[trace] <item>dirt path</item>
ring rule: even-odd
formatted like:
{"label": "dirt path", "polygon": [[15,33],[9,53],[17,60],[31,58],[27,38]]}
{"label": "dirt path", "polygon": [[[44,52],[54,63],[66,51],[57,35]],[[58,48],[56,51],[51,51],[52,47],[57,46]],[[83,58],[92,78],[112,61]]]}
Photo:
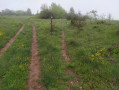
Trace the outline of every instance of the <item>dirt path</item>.
{"label": "dirt path", "polygon": [[[78,76],[74,70],[72,69],[67,69],[66,72],[67,76],[71,74],[75,77],[74,78],[69,80],[68,82],[68,86],[69,90],[75,90],[75,88],[71,87],[71,85],[75,85],[80,86],[80,83]],[[65,36],[65,32],[63,28],[62,33],[62,53],[63,59],[64,59],[69,63],[71,63],[71,59],[69,57],[66,52],[67,51],[66,48]],[[80,88],[81,88],[82,87],[80,87]]]}
{"label": "dirt path", "polygon": [[66,48],[65,37],[65,33],[63,28],[62,33],[62,55],[64,59],[68,62],[71,62],[70,58],[67,56],[66,52]]}
{"label": "dirt path", "polygon": [[23,29],[24,27],[24,23],[21,28],[19,30],[15,35],[15,36],[10,39],[8,43],[4,46],[5,47],[1,49],[0,52],[0,56],[2,56],[6,50],[10,47],[16,38],[20,33]]}
{"label": "dirt path", "polygon": [[38,83],[40,71],[40,66],[39,59],[40,57],[38,55],[38,46],[36,32],[35,26],[33,24],[33,37],[32,48],[32,52],[31,50],[32,54],[29,68],[31,71],[29,72],[29,76],[27,84],[28,90],[41,90],[41,88],[42,86]]}

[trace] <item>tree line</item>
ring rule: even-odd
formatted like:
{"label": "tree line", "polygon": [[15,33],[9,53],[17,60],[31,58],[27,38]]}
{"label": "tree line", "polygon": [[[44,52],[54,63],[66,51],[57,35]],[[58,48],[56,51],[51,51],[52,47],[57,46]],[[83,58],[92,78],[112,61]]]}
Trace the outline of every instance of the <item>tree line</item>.
{"label": "tree line", "polygon": [[31,9],[29,7],[26,11],[20,10],[15,11],[13,10],[7,9],[3,10],[0,12],[0,16],[31,16],[32,14]]}
{"label": "tree line", "polygon": [[51,16],[55,19],[68,19],[69,20],[74,19],[78,19],[83,20],[87,18],[89,18],[89,16],[87,15],[83,15],[79,12],[80,13],[76,13],[73,7],[71,7],[69,12],[68,12],[63,8],[59,5],[55,4],[57,3],[52,3],[51,6],[48,7],[46,4],[43,4],[40,9],[42,10],[39,12],[37,12],[37,17],[43,19],[47,19],[51,18]]}
{"label": "tree line", "polygon": [[[77,14],[72,6],[68,12],[63,8],[63,7],[58,4],[54,3],[53,3],[49,6],[45,4],[41,5],[40,12],[37,11],[37,12],[36,16],[41,19],[47,19],[51,18],[51,16],[55,19],[64,19],[71,20],[73,24],[73,21],[78,21],[76,20],[85,21],[87,19],[91,20],[92,19],[99,20],[103,20],[107,19],[105,17],[105,15],[101,15],[101,16],[98,15],[96,10],[91,10],[93,11],[88,12],[84,15],[79,12]],[[26,11],[20,10],[15,11],[13,10],[7,9],[3,10],[0,12],[0,16],[31,16],[33,15],[30,8],[29,7]],[[109,20],[111,20],[112,19],[111,14],[109,14],[107,18]]]}

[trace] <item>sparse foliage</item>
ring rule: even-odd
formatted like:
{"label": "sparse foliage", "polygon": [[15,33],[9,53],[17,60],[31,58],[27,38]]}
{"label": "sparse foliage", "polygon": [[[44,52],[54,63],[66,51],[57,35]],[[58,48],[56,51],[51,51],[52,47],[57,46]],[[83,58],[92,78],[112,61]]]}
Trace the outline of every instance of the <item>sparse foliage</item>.
{"label": "sparse foliage", "polygon": [[41,11],[46,10],[48,10],[48,8],[47,4],[43,4],[42,6],[41,4]]}
{"label": "sparse foliage", "polygon": [[47,19],[51,17],[52,14],[53,18],[60,19],[61,18],[65,18],[66,14],[66,12],[61,6],[54,3],[53,2],[49,8],[48,7],[46,4],[43,4],[41,7],[41,11],[39,15],[40,19],[41,18]]}
{"label": "sparse foliage", "polygon": [[89,12],[92,14],[92,18],[93,16],[96,20],[97,19],[97,15],[98,17],[97,12],[96,10],[92,10],[92,11]]}
{"label": "sparse foliage", "polygon": [[50,10],[52,13],[54,17],[55,18],[59,19],[60,18],[65,18],[66,12],[61,6],[54,3],[52,3],[50,9]]}
{"label": "sparse foliage", "polygon": [[27,11],[19,10],[15,11],[8,9],[2,10],[1,14],[0,15],[3,16],[31,16],[32,14],[30,9],[28,7]]}

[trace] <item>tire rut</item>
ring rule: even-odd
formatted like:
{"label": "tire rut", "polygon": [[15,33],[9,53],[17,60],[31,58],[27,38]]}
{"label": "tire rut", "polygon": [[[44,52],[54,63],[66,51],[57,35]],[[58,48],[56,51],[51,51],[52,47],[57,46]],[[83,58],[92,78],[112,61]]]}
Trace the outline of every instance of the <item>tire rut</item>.
{"label": "tire rut", "polygon": [[39,59],[40,57],[38,55],[38,45],[36,31],[35,25],[32,25],[33,29],[33,35],[32,48],[31,52],[32,52],[30,64],[29,69],[30,69],[29,73],[29,77],[27,81],[27,86],[28,90],[42,90],[41,87],[42,89],[42,85],[40,85],[39,81],[38,83],[40,72],[40,64]]}
{"label": "tire rut", "polygon": [[6,43],[6,44],[0,51],[0,58],[4,53],[12,44],[16,38],[20,33],[23,29],[24,27],[24,23],[22,26],[16,34],[10,39],[8,43]]}
{"label": "tire rut", "polygon": [[[75,77],[74,78],[69,80],[68,83],[68,90],[74,90],[76,89],[70,86],[72,85],[76,85],[80,86],[80,83],[78,76],[74,70],[72,69],[66,69],[66,73],[67,75],[71,74]],[[66,47],[65,36],[65,32],[63,28],[62,33],[62,56],[65,61],[66,59],[66,62],[71,63],[71,59],[69,57],[66,52],[67,52]],[[80,88],[81,88],[82,87],[80,87]]]}

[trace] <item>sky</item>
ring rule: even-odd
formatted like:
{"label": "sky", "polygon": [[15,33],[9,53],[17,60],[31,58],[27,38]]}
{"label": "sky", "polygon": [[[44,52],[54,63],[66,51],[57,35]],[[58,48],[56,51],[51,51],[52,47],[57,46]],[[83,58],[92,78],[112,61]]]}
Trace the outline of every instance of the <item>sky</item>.
{"label": "sky", "polygon": [[42,4],[47,4],[49,7],[53,1],[54,3],[59,4],[68,12],[71,6],[72,7],[73,7],[77,13],[79,11],[83,14],[84,14],[92,10],[97,10],[99,15],[108,15],[110,13],[112,15],[113,19],[118,19],[119,21],[119,0],[0,0],[0,11],[5,9],[20,10],[27,10],[27,8],[30,8],[33,13],[35,14],[37,11],[38,9],[40,12],[40,8]]}

